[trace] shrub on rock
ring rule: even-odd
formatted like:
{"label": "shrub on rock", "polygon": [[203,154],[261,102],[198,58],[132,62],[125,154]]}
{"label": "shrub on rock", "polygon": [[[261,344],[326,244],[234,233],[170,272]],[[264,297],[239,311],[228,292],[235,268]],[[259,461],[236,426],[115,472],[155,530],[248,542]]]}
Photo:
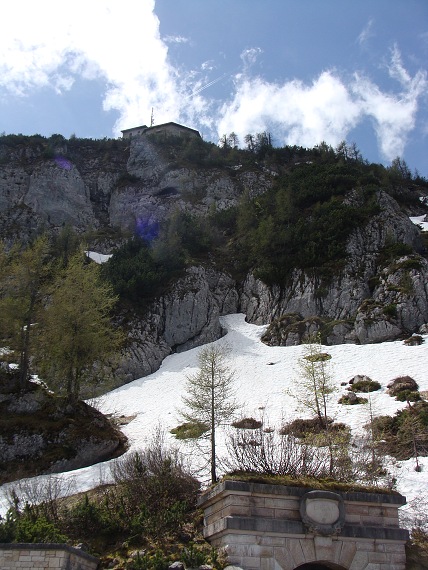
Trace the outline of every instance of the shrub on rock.
{"label": "shrub on rock", "polygon": [[387,386],[389,395],[393,397],[397,397],[400,392],[411,391],[413,392],[418,390],[419,387],[415,380],[409,376],[401,376],[396,378],[391,382]]}

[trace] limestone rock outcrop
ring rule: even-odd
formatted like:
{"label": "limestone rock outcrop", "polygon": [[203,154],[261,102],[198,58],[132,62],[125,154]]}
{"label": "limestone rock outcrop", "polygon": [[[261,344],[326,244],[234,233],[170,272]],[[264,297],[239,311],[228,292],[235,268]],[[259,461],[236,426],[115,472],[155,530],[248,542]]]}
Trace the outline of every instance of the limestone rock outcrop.
{"label": "limestone rock outcrop", "polygon": [[165,357],[172,352],[181,352],[218,339],[223,333],[218,316],[237,312],[239,308],[239,298],[236,284],[232,278],[211,268],[190,267],[182,279],[178,280],[170,292],[153,302],[142,318],[135,318],[131,324],[131,331],[129,335],[129,343],[116,374],[122,381],[129,381],[157,370]]}
{"label": "limestone rock outcrop", "polygon": [[13,382],[13,372],[2,368],[0,378],[0,483],[15,479],[18,474],[22,477],[43,473],[52,473],[75,469],[96,463],[121,454],[126,448],[126,437],[118,430],[98,411],[81,401],[70,405],[65,399],[56,397],[40,385],[30,382],[24,391],[18,389],[17,381]]}

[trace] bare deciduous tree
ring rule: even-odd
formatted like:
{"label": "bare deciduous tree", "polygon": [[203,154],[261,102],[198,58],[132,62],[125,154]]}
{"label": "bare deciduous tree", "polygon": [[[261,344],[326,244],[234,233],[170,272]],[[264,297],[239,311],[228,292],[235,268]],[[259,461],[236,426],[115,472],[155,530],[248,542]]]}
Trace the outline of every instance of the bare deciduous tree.
{"label": "bare deciduous tree", "polygon": [[213,483],[217,481],[216,464],[216,431],[218,427],[231,419],[238,406],[235,399],[235,393],[233,384],[234,372],[228,364],[227,359],[229,348],[223,344],[214,344],[202,349],[198,355],[199,371],[193,375],[187,377],[186,392],[187,396],[183,397],[183,402],[186,408],[181,413],[182,418],[188,422],[206,426],[210,442],[210,455],[211,479]]}
{"label": "bare deciduous tree", "polygon": [[319,335],[315,335],[310,337],[304,348],[303,355],[298,361],[299,371],[299,382],[295,389],[291,394],[298,402],[303,409],[307,410],[317,417],[321,426],[327,430],[329,425],[328,410],[328,396],[336,391],[329,364],[331,355],[322,351],[321,339]]}

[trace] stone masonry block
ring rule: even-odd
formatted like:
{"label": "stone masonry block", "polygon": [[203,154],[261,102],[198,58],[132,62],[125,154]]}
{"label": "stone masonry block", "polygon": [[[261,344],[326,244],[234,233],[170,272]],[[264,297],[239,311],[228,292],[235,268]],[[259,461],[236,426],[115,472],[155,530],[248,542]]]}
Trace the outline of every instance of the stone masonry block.
{"label": "stone masonry block", "polygon": [[384,542],[385,552],[396,553],[401,553],[405,551],[405,547],[401,542],[401,544],[393,542]]}
{"label": "stone masonry block", "polygon": [[287,538],[286,541],[286,548],[290,553],[297,564],[302,564],[306,561],[304,552],[301,545],[301,541],[299,539]]}
{"label": "stone masonry block", "polygon": [[349,570],[366,570],[368,563],[368,553],[363,551],[357,551],[349,568]]}
{"label": "stone masonry block", "polygon": [[267,557],[273,558],[274,548],[272,547],[257,545],[252,545],[250,546],[249,547],[249,555],[252,557],[269,558]]}
{"label": "stone masonry block", "polygon": [[294,511],[299,512],[299,501],[296,499],[288,499],[290,498],[285,499],[278,497],[266,497],[265,500],[265,506],[268,507],[278,509],[282,509],[286,511]]}
{"label": "stone masonry block", "polygon": [[373,563],[386,564],[388,561],[388,556],[386,553],[378,552],[370,552],[368,556],[369,563]]}
{"label": "stone masonry block", "polygon": [[373,540],[361,540],[356,543],[356,550],[371,551],[369,552],[374,551],[376,550],[375,545],[375,541]]}
{"label": "stone masonry block", "polygon": [[275,562],[273,558],[261,558],[260,566],[260,570],[276,570],[275,567]]}
{"label": "stone masonry block", "polygon": [[287,548],[275,548],[275,552],[274,556],[277,563],[283,570],[293,570],[297,565],[292,554],[288,550]]}
{"label": "stone masonry block", "polygon": [[256,544],[242,544],[240,545],[235,545],[235,553],[239,553],[240,557],[263,557],[261,556],[267,557],[273,555],[273,547],[266,547],[260,546]]}
{"label": "stone masonry block", "polygon": [[356,551],[356,546],[354,541],[343,540],[341,542],[340,559],[340,564],[346,568],[350,568],[349,567],[355,555]]}
{"label": "stone masonry block", "polygon": [[384,526],[397,527],[399,526],[399,522],[398,517],[392,517],[388,516],[383,518],[383,524]]}
{"label": "stone masonry block", "polygon": [[369,509],[368,505],[361,504],[355,503],[350,503],[346,501],[345,500],[345,504],[346,514],[369,515]]}
{"label": "stone masonry block", "polygon": [[389,563],[398,564],[400,563],[405,564],[406,560],[406,555],[404,549],[402,553],[386,554]]}
{"label": "stone masonry block", "polygon": [[349,524],[357,524],[357,525],[361,524],[361,516],[357,514],[348,514],[347,512],[345,520]]}
{"label": "stone masonry block", "polygon": [[230,533],[227,539],[227,543],[232,544],[258,544],[261,540],[261,535],[255,534],[234,533]]}
{"label": "stone masonry block", "polygon": [[383,526],[383,517],[375,516],[367,515],[369,516],[363,516],[361,517],[361,521],[362,525],[367,526]]}
{"label": "stone masonry block", "polygon": [[311,539],[300,539],[300,544],[303,554],[304,558],[306,561],[315,559],[315,548],[314,541]]}
{"label": "stone masonry block", "polygon": [[261,561],[259,557],[243,557],[241,558],[242,568],[245,568],[245,570],[254,568],[255,569],[261,568],[260,567],[260,563]]}
{"label": "stone masonry block", "polygon": [[301,519],[300,512],[292,510],[288,511],[282,510],[275,510],[274,516],[276,519],[280,519],[291,520],[300,521]]}
{"label": "stone masonry block", "polygon": [[264,535],[260,537],[260,544],[268,546],[281,547],[285,546],[285,538],[280,536],[272,536]]}

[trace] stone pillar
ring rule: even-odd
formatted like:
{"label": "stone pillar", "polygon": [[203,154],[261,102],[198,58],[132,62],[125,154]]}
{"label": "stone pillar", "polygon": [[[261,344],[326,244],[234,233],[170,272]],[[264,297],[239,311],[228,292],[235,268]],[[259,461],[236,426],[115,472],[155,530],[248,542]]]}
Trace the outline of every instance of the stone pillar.
{"label": "stone pillar", "polygon": [[405,503],[405,498],[397,493],[335,492],[306,488],[225,480],[201,496],[200,505],[204,509],[205,523],[204,535],[215,548],[226,548],[230,563],[248,570],[294,570],[303,564],[316,563],[338,570],[405,570],[405,544],[408,539],[408,531],[399,528],[398,508]]}

